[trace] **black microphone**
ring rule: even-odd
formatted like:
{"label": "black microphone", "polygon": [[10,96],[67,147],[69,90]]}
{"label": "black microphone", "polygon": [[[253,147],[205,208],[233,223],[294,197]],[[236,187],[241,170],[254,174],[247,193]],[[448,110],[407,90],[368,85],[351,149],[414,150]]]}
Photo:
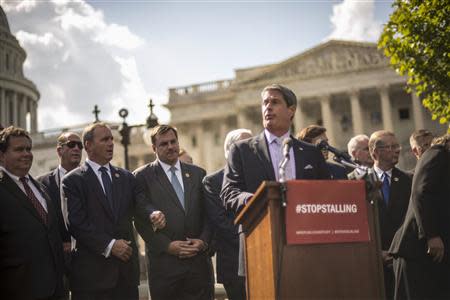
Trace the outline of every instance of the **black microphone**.
{"label": "black microphone", "polygon": [[283,155],[284,157],[289,159],[289,153],[293,143],[292,139],[289,137],[288,137],[284,139],[282,145],[283,143]]}
{"label": "black microphone", "polygon": [[317,146],[320,150],[327,150],[331,152],[337,157],[348,161],[352,161],[350,155],[329,145],[327,141],[322,140]]}

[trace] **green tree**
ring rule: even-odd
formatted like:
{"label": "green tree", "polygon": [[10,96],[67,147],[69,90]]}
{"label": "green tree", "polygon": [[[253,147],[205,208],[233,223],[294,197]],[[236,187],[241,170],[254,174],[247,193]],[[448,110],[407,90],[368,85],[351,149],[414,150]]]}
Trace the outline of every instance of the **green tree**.
{"label": "green tree", "polygon": [[400,75],[408,75],[408,91],[415,92],[423,99],[422,103],[432,114],[433,120],[439,119],[440,124],[450,123],[450,2],[446,0],[395,0],[393,5],[394,11],[385,27],[378,43],[379,48],[383,49],[386,56],[390,58],[390,63]]}

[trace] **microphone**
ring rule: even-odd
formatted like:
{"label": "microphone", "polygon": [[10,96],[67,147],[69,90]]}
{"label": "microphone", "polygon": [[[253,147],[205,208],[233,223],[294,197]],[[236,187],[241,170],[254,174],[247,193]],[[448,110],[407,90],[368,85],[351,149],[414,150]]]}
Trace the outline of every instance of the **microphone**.
{"label": "microphone", "polygon": [[282,143],[283,157],[289,159],[289,154],[290,150],[292,147],[293,142],[291,138],[289,137],[288,137],[284,139]]}
{"label": "microphone", "polygon": [[333,147],[328,144],[327,141],[322,140],[317,146],[320,150],[327,150],[331,152],[337,157],[348,161],[352,161],[350,155],[345,152],[344,152]]}

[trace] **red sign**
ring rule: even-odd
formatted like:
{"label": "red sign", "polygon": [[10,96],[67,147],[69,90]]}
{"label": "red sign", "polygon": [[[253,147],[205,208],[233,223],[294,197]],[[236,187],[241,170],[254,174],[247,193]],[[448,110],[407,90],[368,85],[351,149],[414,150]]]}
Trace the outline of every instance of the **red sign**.
{"label": "red sign", "polygon": [[287,182],[286,234],[288,244],[311,244],[334,243],[357,242],[370,242],[367,212],[367,207],[365,199],[365,186],[363,181],[337,180],[296,180]]}

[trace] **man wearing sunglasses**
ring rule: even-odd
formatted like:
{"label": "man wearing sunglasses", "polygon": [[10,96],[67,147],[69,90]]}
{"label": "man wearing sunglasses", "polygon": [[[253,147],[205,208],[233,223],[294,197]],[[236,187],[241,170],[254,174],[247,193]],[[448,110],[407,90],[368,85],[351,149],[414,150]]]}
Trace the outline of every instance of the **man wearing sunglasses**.
{"label": "man wearing sunglasses", "polygon": [[[58,137],[56,151],[60,162],[58,167],[51,171],[37,178],[37,180],[43,184],[55,207],[59,213],[58,225],[63,243],[64,255],[66,268],[65,269],[65,274],[67,277],[70,265],[71,237],[67,228],[67,203],[64,197],[61,197],[61,182],[64,175],[79,166],[81,159],[83,146],[79,135],[73,132],[64,132]],[[65,287],[64,291],[66,300],[68,298],[68,285],[66,284],[67,280],[65,280]]]}
{"label": "man wearing sunglasses", "polygon": [[378,203],[379,227],[380,225],[382,255],[384,267],[384,279],[385,283],[386,299],[393,299],[394,293],[394,287],[393,258],[388,252],[389,247],[398,228],[402,225],[408,206],[411,191],[412,179],[411,175],[397,168],[401,148],[394,133],[384,130],[374,132],[370,137],[369,142],[369,150],[374,162],[373,170],[377,175],[381,183],[380,196]]}

